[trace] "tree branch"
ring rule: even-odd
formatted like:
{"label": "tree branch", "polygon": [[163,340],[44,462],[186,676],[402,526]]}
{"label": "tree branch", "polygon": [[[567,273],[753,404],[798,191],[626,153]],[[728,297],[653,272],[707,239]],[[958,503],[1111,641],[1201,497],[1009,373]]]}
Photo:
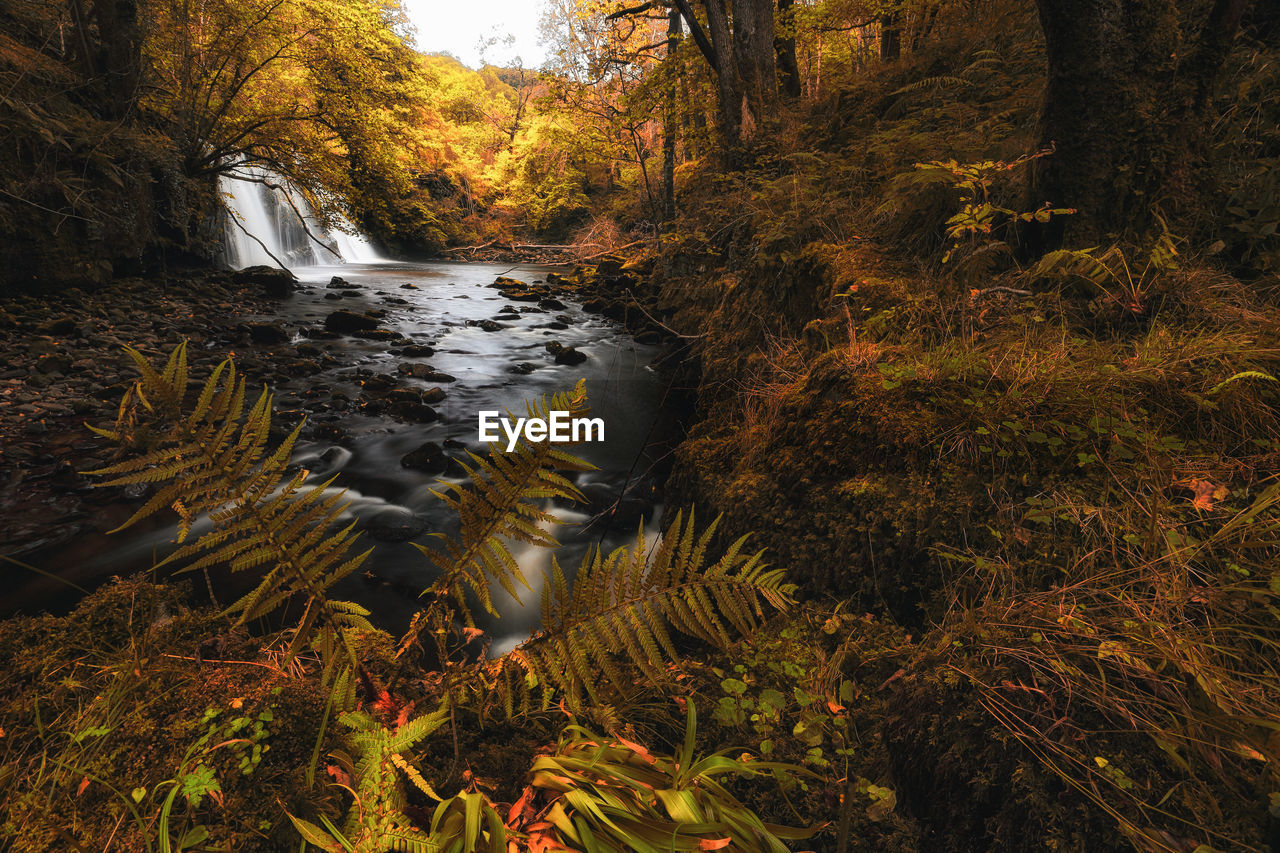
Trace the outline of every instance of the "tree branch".
{"label": "tree branch", "polygon": [[710,65],[714,72],[718,73],[719,66],[716,51],[689,4],[688,0],[671,0],[690,29],[691,34],[701,53]]}

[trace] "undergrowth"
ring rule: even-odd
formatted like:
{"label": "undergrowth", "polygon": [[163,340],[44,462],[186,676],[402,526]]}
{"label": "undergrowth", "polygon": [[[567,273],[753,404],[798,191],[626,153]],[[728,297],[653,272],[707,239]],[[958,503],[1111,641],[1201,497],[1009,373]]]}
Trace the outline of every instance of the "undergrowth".
{"label": "undergrowth", "polygon": [[[271,400],[266,391],[247,412],[245,384],[226,361],[189,397],[184,344],[158,370],[130,349],[142,377],[124,398],[114,428],[96,431],[124,448],[125,458],[101,472],[109,485],[151,484],[156,492],[125,525],[167,508],[177,513],[179,542],[203,530],[164,561],[190,572],[220,566],[257,575],[253,591],[220,613],[188,611],[171,589],[135,580],[89,597],[71,618],[27,620],[5,638],[15,664],[6,675],[3,705],[5,836],[14,850],[42,850],[54,845],[157,850],[269,849],[304,842],[332,851],[524,849],[782,851],[782,838],[805,838],[811,831],[767,824],[727,789],[721,777],[786,781],[802,769],[721,748],[695,759],[696,702],[681,697],[685,655],[675,644],[721,650],[791,604],[791,587],[740,539],[715,560],[708,558],[715,523],[698,534],[692,512],[651,549],[641,530],[634,548],[588,554],[575,576],[556,566],[546,584],[541,632],[493,661],[468,659],[463,650],[475,634],[472,607],[490,610],[489,585],[498,584],[513,596],[530,584],[508,549],[516,541],[554,548],[542,501],[580,496],[558,469],[585,465],[550,441],[472,456],[468,482],[438,494],[462,519],[460,534],[420,548],[439,573],[410,629],[397,643],[372,627],[360,606],[331,599],[328,590],[362,563],[350,527],[338,529],[343,492],[285,471],[294,434],[270,448]],[[538,759],[530,742],[524,792],[504,805],[474,771],[460,771],[460,717],[482,725],[545,717],[554,703],[563,713],[607,721],[610,736],[596,735],[571,720],[551,754]],[[685,708],[684,736],[670,757],[633,739],[625,716],[639,679]],[[434,773],[422,766],[423,742],[448,729],[455,748],[447,771]],[[586,413],[582,383],[572,392],[530,406],[531,417],[552,409]],[[625,797],[611,790],[621,782],[633,788]]]}

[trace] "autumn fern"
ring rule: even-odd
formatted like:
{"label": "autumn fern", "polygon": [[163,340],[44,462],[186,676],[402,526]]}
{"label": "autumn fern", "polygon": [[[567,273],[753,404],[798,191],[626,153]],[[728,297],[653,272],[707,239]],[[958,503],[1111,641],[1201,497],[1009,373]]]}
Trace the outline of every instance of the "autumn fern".
{"label": "autumn fern", "polygon": [[599,701],[601,688],[623,693],[635,680],[622,669],[628,663],[641,670],[652,683],[666,679],[668,667],[682,660],[672,639],[671,629],[723,649],[735,636],[756,632],[767,610],[783,610],[793,603],[794,586],[785,583],[782,570],[766,568],[761,553],[744,554],[745,536],[736,540],[718,560],[707,566],[707,551],[719,519],[697,535],[692,512],[686,523],[680,513],[656,549],[650,550],[642,529],[631,549],[621,548],[604,557],[597,548],[585,557],[572,585],[556,562],[543,594],[541,631],[497,662],[497,687],[509,714],[514,711],[518,696],[527,707],[530,686],[540,686],[544,706],[554,688],[574,707],[581,707],[584,694],[593,704]]}
{"label": "autumn fern", "polygon": [[[333,530],[346,507],[342,492],[330,493],[331,480],[311,487],[306,470],[288,476],[286,471],[301,424],[273,449],[269,444],[273,395],[264,389],[246,413],[246,384],[230,358],[216,367],[193,401],[189,401],[186,342],[175,348],[162,371],[157,371],[139,351],[126,347],[142,376],[123,397],[113,429],[92,428],[96,433],[140,454],[91,473],[109,478],[99,486],[146,485],[155,489],[154,495],[116,530],[124,529],[168,507],[178,513],[177,549],[158,565],[180,564],[184,573],[225,565],[233,572],[256,571],[261,575],[252,590],[226,610],[239,624],[265,617],[299,597],[306,602],[294,639],[294,650],[313,641],[330,661],[343,649],[354,665],[357,655],[350,636],[372,629],[363,606],[328,599],[328,590],[362,564],[370,552],[350,555],[354,525]],[[198,518],[207,515],[213,528],[191,542],[185,542]]]}
{"label": "autumn fern", "polygon": [[[446,484],[434,494],[458,514],[461,529],[455,538],[436,533],[438,547],[415,545],[440,572],[439,578],[423,595],[451,598],[457,613],[468,626],[474,626],[474,617],[467,598],[470,592],[486,611],[496,616],[490,586],[494,582],[519,601],[517,586],[530,587],[509,548],[513,541],[554,548],[558,543],[546,528],[558,520],[543,507],[549,499],[584,500],[577,488],[557,470],[591,470],[595,468],[563,449],[563,444],[549,440],[535,443],[522,441],[508,453],[494,445],[487,457],[470,454],[471,464],[462,463],[469,479],[461,484]],[[585,382],[580,381],[573,391],[527,404],[528,417],[547,419],[552,411],[567,411],[574,419],[587,414]],[[400,644],[400,655],[413,645],[426,621],[420,617]]]}

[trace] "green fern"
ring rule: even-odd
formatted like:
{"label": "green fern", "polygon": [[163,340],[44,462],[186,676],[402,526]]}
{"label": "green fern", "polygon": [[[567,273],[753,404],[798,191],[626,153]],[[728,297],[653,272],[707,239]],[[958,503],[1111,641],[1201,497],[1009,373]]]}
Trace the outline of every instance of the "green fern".
{"label": "green fern", "polygon": [[[90,429],[126,448],[144,448],[140,455],[89,473],[110,478],[98,486],[144,485],[155,487],[155,494],[116,530],[126,528],[168,507],[179,515],[177,542],[182,546],[158,565],[184,564],[183,573],[225,564],[234,572],[256,570],[262,574],[254,588],[225,611],[240,624],[268,616],[299,596],[306,602],[295,635],[293,652],[313,641],[330,662],[342,646],[354,666],[358,658],[352,636],[371,630],[367,610],[353,603],[329,600],[327,592],[336,582],[358,569],[371,551],[349,556],[354,540],[353,525],[331,532],[344,510],[343,493],[328,494],[332,479],[315,487],[307,485],[308,473],[304,470],[286,479],[286,470],[301,423],[274,450],[268,446],[273,396],[264,389],[246,414],[246,384],[230,358],[218,365],[188,408],[188,373],[185,341],[174,349],[162,371],[157,371],[138,350],[125,347],[142,376],[122,399],[114,429]],[[186,540],[197,519],[206,514],[214,528],[188,544]]]}
{"label": "green fern", "polygon": [[[437,710],[390,729],[366,712],[343,713],[338,719],[351,730],[347,740],[355,756],[336,751],[333,756],[351,777],[350,789],[355,801],[341,830],[324,815],[318,816],[324,828],[290,814],[290,819],[306,841],[327,851],[357,853],[383,853],[387,850],[408,853],[467,853],[480,849],[506,851],[506,830],[500,817],[488,799],[478,792],[463,792],[446,799],[441,797],[403,754],[439,728],[449,717],[448,705],[443,703]],[[404,813],[407,800],[404,778],[437,803],[428,833],[414,827]]]}
{"label": "green fern", "polygon": [[601,686],[623,692],[634,681],[619,665],[623,660],[639,668],[652,683],[667,679],[667,666],[681,661],[668,627],[723,649],[735,634],[750,634],[758,628],[767,607],[781,611],[793,603],[794,586],[784,582],[783,570],[767,570],[761,551],[749,556],[742,552],[747,537],[740,537],[714,565],[706,566],[706,552],[720,519],[697,536],[692,512],[685,524],[680,513],[657,548],[650,553],[642,529],[633,547],[617,549],[606,557],[596,550],[586,556],[571,587],[557,562],[543,594],[542,631],[500,660],[498,689],[508,714],[514,712],[516,696],[528,708],[530,687],[541,687],[543,708],[549,701],[552,688],[562,693],[572,708],[581,708],[584,693],[595,704]]}

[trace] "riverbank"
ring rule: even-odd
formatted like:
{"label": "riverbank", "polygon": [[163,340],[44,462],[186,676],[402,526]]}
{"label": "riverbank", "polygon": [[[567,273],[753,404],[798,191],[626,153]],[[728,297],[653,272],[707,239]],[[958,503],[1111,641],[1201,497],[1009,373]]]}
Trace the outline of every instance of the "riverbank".
{"label": "riverbank", "polygon": [[241,351],[240,368],[260,380],[271,372],[242,318],[270,311],[274,300],[261,282],[240,281],[228,272],[194,271],[160,277],[118,279],[89,291],[73,288],[32,296],[9,295],[0,299],[0,347],[6,354],[4,370],[0,373],[0,513],[6,520],[0,535],[0,554],[18,556],[72,539],[79,533],[123,520],[99,515],[100,506],[114,497],[94,488],[82,472],[107,464],[109,449],[84,426],[111,424],[122,396],[135,379],[134,365],[122,348],[131,345],[154,359],[186,338],[198,370],[207,369],[238,347]]}
{"label": "riverbank", "polygon": [[[851,758],[851,772],[894,789],[900,816],[910,819],[919,849],[1131,849],[1156,806],[1177,815],[1182,831],[1160,831],[1161,844],[1263,850],[1280,838],[1271,755],[1276,737],[1250,720],[1276,720],[1275,622],[1265,614],[1279,592],[1270,545],[1244,529],[1277,530],[1275,472],[1280,466],[1280,317],[1275,276],[1247,284],[1203,261],[1149,269],[1139,287],[1113,291],[1007,276],[988,287],[969,287],[942,269],[921,267],[888,241],[821,242],[773,253],[747,229],[731,232],[716,246],[695,237],[672,241],[625,293],[680,336],[697,415],[676,454],[666,493],[671,502],[723,520],[722,542],[748,533],[816,604],[873,616],[843,634],[852,660],[895,660],[900,666],[881,684],[860,683],[847,707],[876,749]],[[717,210],[749,209],[757,203],[747,190],[732,204],[717,196]]]}

